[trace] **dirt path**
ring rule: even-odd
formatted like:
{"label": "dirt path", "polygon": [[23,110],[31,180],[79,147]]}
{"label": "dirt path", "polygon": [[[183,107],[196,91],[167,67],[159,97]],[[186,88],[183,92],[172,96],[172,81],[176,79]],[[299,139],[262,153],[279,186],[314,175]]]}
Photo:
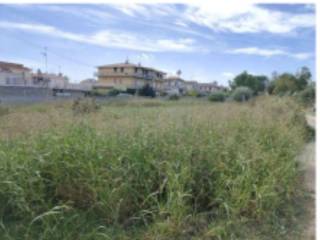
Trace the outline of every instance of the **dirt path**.
{"label": "dirt path", "polygon": [[[302,239],[308,240],[315,239],[315,173],[316,169],[315,160],[315,142],[311,142],[306,145],[304,150],[299,157],[299,161],[302,163],[302,167],[305,171],[304,182],[307,190],[310,195],[310,198],[306,204],[307,209],[307,213],[306,226],[304,234]],[[315,128],[315,117],[308,115],[306,117],[308,123],[311,127]]]}

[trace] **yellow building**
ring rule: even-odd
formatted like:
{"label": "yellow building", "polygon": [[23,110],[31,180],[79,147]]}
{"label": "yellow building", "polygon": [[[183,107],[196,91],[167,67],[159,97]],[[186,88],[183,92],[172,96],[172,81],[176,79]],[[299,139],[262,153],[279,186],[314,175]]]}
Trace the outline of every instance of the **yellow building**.
{"label": "yellow building", "polygon": [[148,67],[145,67],[139,64],[132,64],[127,61],[124,63],[114,64],[99,66],[97,74],[98,80],[94,87],[99,88],[114,88],[126,90],[130,89],[135,90],[142,88],[145,84],[149,84],[151,86],[156,90],[161,90],[165,72]]}

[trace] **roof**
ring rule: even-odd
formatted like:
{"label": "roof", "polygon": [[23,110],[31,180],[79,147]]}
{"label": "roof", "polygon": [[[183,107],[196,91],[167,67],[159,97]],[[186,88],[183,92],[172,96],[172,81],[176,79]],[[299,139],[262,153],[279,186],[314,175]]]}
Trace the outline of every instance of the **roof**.
{"label": "roof", "polygon": [[169,76],[164,79],[166,80],[175,80],[186,81],[184,80],[178,76]]}
{"label": "roof", "polygon": [[134,67],[138,68],[142,68],[144,69],[153,71],[161,73],[166,74],[164,71],[158,70],[150,67],[146,67],[139,64],[127,63],[118,63],[114,64],[110,64],[98,66],[97,68],[109,68],[120,67],[129,68],[127,67],[136,68]]}
{"label": "roof", "polygon": [[197,83],[201,86],[208,86],[213,87],[217,87],[219,86],[215,83]]}
{"label": "roof", "polygon": [[185,83],[190,84],[198,84],[198,82],[196,81],[185,81]]}
{"label": "roof", "polygon": [[31,69],[26,67],[22,64],[8,62],[0,61],[0,68],[11,69],[9,68],[21,69],[30,71]]}

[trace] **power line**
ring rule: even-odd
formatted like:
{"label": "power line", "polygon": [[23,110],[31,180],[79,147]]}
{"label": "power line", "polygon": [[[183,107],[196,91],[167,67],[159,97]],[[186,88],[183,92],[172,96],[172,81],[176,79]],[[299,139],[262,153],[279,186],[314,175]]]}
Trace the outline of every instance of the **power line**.
{"label": "power line", "polygon": [[[47,54],[50,53],[58,57],[66,60],[75,64],[84,66],[89,68],[91,68],[89,69],[96,68],[95,66],[84,62],[77,59],[73,58],[69,56],[64,55],[51,50],[53,48],[48,49],[48,47],[45,47],[45,51],[43,53],[43,51],[41,52],[42,54],[46,59],[47,62]],[[20,41],[38,49],[43,49],[43,46],[41,46],[19,35],[20,36],[10,35],[12,36],[16,39]],[[61,66],[57,65],[55,66],[59,67]]]}
{"label": "power line", "polygon": [[[48,51],[48,49],[45,51],[47,55],[48,52],[49,52],[52,54],[53,54],[68,61],[72,62],[76,64],[79,64],[83,66],[87,67],[91,69],[95,69],[96,67],[90,64],[84,62],[77,59],[71,58],[73,57],[62,55],[64,54],[57,53],[51,50],[49,51]],[[20,33],[19,37],[14,36],[14,38],[18,39],[18,40],[31,45],[38,48],[43,49],[43,46],[38,45],[31,41],[20,36],[22,35]],[[10,7],[10,12],[14,15],[20,18],[22,17],[24,20],[28,20],[28,17],[25,16],[25,14],[23,15],[16,9],[12,7]],[[61,67],[59,66],[58,66],[59,68]],[[54,63],[53,65],[55,65]]]}

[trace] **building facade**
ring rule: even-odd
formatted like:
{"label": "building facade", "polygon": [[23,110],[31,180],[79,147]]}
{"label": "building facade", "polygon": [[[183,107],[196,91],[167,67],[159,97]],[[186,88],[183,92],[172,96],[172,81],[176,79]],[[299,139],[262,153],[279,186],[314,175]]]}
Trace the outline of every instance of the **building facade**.
{"label": "building facade", "polygon": [[162,88],[162,84],[165,74],[165,73],[159,70],[152,68],[142,66],[139,64],[133,64],[128,62],[122,63],[99,66],[97,74],[98,80],[94,87],[99,88],[116,88],[126,90],[130,89],[135,90],[142,88],[146,84],[148,84],[154,88],[154,89],[159,90]]}
{"label": "building facade", "polygon": [[197,86],[197,90],[202,93],[211,93],[215,92],[219,90],[224,90],[215,82],[211,83],[198,83]]}
{"label": "building facade", "polygon": [[0,61],[0,85],[22,85],[20,86],[32,85],[32,76],[31,69],[28,68],[21,64],[16,63],[4,62]]}
{"label": "building facade", "polygon": [[95,85],[96,85],[97,81],[97,80],[93,78],[90,78],[80,81],[79,85],[82,89],[87,90],[92,90]]}
{"label": "building facade", "polygon": [[110,89],[115,88],[121,90],[133,90],[133,92],[141,88],[146,84],[148,84],[155,89],[157,93],[178,94],[185,94],[189,92],[194,91],[206,94],[209,94],[218,90],[225,90],[215,82],[209,83],[199,83],[196,81],[187,81],[180,77],[181,71],[177,71],[177,75],[169,76],[167,77],[165,72],[152,68],[143,66],[139,64],[132,64],[127,61],[124,63],[112,64],[99,66],[96,75],[98,79],[96,83],[93,84],[93,88],[98,89]]}
{"label": "building facade", "polygon": [[55,88],[60,89],[67,88],[68,84],[69,85],[69,78],[60,73],[59,74],[51,73],[43,73],[39,70],[38,69],[37,73],[32,74],[33,84],[36,85],[51,88]]}
{"label": "building facade", "polygon": [[186,92],[195,91],[198,89],[198,82],[194,81],[185,81],[185,86]]}
{"label": "building facade", "polygon": [[162,89],[163,91],[168,93],[171,94],[182,94],[186,92],[186,81],[184,80],[178,76],[170,76],[166,78],[165,78],[163,82]]}

